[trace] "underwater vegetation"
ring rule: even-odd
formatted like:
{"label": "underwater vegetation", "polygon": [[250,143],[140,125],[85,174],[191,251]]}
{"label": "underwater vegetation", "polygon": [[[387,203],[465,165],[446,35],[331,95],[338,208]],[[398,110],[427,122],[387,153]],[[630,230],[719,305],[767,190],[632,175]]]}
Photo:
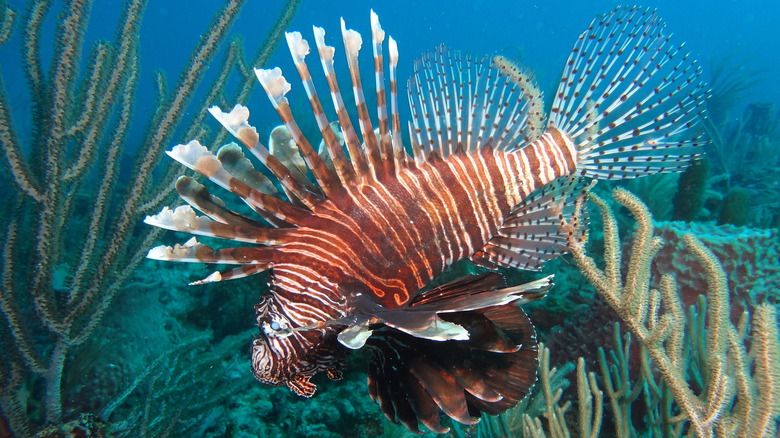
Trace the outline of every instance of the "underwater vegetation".
{"label": "underwater vegetation", "polygon": [[712,140],[712,146],[708,152],[712,165],[712,174],[707,185],[709,204],[719,204],[718,223],[777,228],[780,224],[780,193],[777,182],[780,177],[780,110],[775,104],[762,102],[744,102],[745,92],[766,80],[765,72],[757,71],[746,72],[729,57],[713,65],[712,81],[713,93],[707,105],[711,116],[705,125]]}
{"label": "underwater vegetation", "polygon": [[[32,109],[32,120],[25,120],[24,108],[12,106],[6,86],[0,86],[0,144],[4,175],[0,341],[0,436],[60,436],[70,429],[111,430],[116,434],[162,436],[176,428],[178,434],[198,425],[200,412],[219,402],[228,391],[218,378],[196,383],[192,376],[212,367],[241,344],[224,339],[225,350],[204,331],[194,337],[182,331],[155,340],[160,344],[145,350],[123,349],[133,332],[109,329],[117,323],[105,323],[118,297],[141,290],[153,290],[154,279],[137,271],[149,246],[159,238],[156,231],[141,224],[142,213],[165,202],[173,191],[173,178],[168,169],[157,167],[164,147],[180,134],[212,137],[203,125],[203,112],[187,110],[210,103],[245,99],[255,83],[240,66],[264,63],[296,9],[297,1],[286,3],[269,38],[254,57],[245,61],[239,41],[230,39],[230,30],[245,1],[228,1],[215,10],[215,17],[191,52],[189,62],[172,83],[162,71],[156,74],[157,93],[156,112],[141,119],[134,112],[139,76],[140,27],[148,2],[141,0],[124,1],[113,40],[84,43],[93,1],[83,0],[56,2],[33,0],[22,11],[0,2],[0,44],[18,41]],[[132,126],[145,125],[145,135],[138,140],[129,136]],[[131,326],[143,340],[147,327],[137,321]],[[160,312],[148,311],[150,324]],[[43,60],[52,52],[51,65]],[[53,30],[55,38],[44,36]]]}

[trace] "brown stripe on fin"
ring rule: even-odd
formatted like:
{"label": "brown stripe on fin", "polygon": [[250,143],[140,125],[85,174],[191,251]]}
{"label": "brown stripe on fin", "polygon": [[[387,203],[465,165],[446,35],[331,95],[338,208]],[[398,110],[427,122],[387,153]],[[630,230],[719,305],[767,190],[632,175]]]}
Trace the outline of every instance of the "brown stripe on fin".
{"label": "brown stripe on fin", "polygon": [[326,115],[304,57],[310,53],[310,45],[302,36],[300,32],[287,32],[285,34],[292,57],[308,97],[325,146],[334,165],[335,170],[343,184],[354,180],[355,173],[351,163],[343,152],[341,143],[331,124]]}
{"label": "brown stripe on fin", "polygon": [[[267,167],[285,189],[303,202],[309,207],[321,200],[321,189],[304,178],[302,179],[291,172],[287,166],[271,154],[267,148],[261,143],[255,127],[248,123],[249,109],[241,105],[235,105],[233,109],[227,113],[223,112],[219,107],[213,106],[208,109],[210,113],[217,121],[246,147],[263,165]],[[284,88],[282,84],[277,83],[282,79],[280,70],[276,78],[273,73],[268,74],[273,78],[266,77],[266,81],[275,82],[278,88]]]}
{"label": "brown stripe on fin", "polygon": [[277,67],[273,69],[254,69],[255,74],[266,92],[274,108],[277,112],[300,151],[313,176],[326,196],[340,188],[341,184],[336,175],[329,169],[304,135],[298,125],[293,115],[285,94],[290,90],[291,86],[281,74],[281,70]]}
{"label": "brown stripe on fin", "polygon": [[172,209],[164,207],[162,211],[156,215],[148,216],[143,221],[150,225],[169,230],[183,232],[190,234],[264,245],[276,245],[284,243],[295,237],[296,229],[292,228],[275,228],[226,224],[212,220],[204,216],[198,216],[189,205]]}
{"label": "brown stripe on fin", "polygon": [[377,14],[371,9],[370,14],[372,41],[375,76],[376,112],[378,124],[378,138],[384,175],[393,175],[395,171],[395,163],[392,140],[389,128],[389,121],[387,107],[387,96],[384,83],[384,60],[382,50],[382,46],[385,36],[385,32],[382,28]]}
{"label": "brown stripe on fin", "polygon": [[409,158],[403,145],[402,140],[401,128],[398,101],[398,82],[396,74],[399,57],[398,49],[396,41],[392,37],[388,37],[388,52],[390,87],[390,100],[391,104],[390,111],[390,118],[392,129],[392,144],[394,157],[397,168],[406,164]]}
{"label": "brown stripe on fin", "polygon": [[216,271],[203,279],[189,283],[189,285],[200,285],[210,283],[237,279],[242,278],[262,272],[270,268],[272,264],[268,263],[258,264],[245,265],[224,271]]}
{"label": "brown stripe on fin", "polygon": [[334,60],[335,48],[331,46],[326,45],[324,40],[325,32],[323,28],[314,26],[313,30],[323,70],[325,74],[333,103],[348,152],[355,171],[358,178],[370,175],[369,174],[368,166],[364,152],[345,105],[340,90],[334,67]]}
{"label": "brown stripe on fin", "polygon": [[375,171],[380,169],[381,156],[371,120],[369,115],[364,93],[358,60],[359,52],[362,46],[362,37],[358,32],[351,29],[347,29],[343,17],[341,20],[341,29],[348,66],[352,83],[353,94],[358,115],[358,120],[363,143],[368,161],[370,167]]}
{"label": "brown stripe on fin", "polygon": [[[486,324],[492,325],[492,332],[509,340],[516,347],[510,352],[495,352],[483,350],[478,343],[471,341],[451,341],[437,342],[412,337],[404,333],[388,329],[379,330],[368,341],[372,356],[369,368],[369,391],[380,404],[380,408],[390,420],[400,419],[398,406],[410,406],[418,421],[435,432],[442,433],[447,430],[442,428],[437,415],[439,410],[461,423],[472,424],[478,421],[480,412],[496,415],[514,406],[528,394],[536,379],[537,351],[535,332],[531,322],[519,308],[512,304],[483,310],[450,314],[446,317],[460,322],[474,330]],[[405,417],[403,424],[410,423]]]}
{"label": "brown stripe on fin", "polygon": [[[263,227],[262,223],[230,210],[225,207],[225,203],[219,198],[210,194],[207,188],[190,177],[186,176],[182,176],[177,179],[175,187],[180,197],[188,203],[214,220],[222,223],[240,226],[255,227]],[[279,220],[269,215],[265,219],[274,224],[270,219],[276,220],[281,225],[290,225],[285,222]]]}
{"label": "brown stripe on fin", "polygon": [[587,226],[587,218],[579,212],[578,206],[583,202],[587,191],[593,184],[580,177],[562,177],[533,192],[522,202],[514,208],[494,237],[490,239],[484,247],[471,256],[471,262],[488,267],[502,266],[530,270],[540,270],[546,262],[568,252],[568,241],[573,240],[582,240]]}
{"label": "brown stripe on fin", "polygon": [[173,247],[167,246],[160,246],[150,249],[146,258],[157,260],[203,263],[238,264],[266,264],[272,261],[272,258],[275,248],[271,247],[251,247],[227,248],[215,250],[209,246],[200,243],[194,237],[183,244],[177,244]]}
{"label": "brown stripe on fin", "polygon": [[[219,185],[238,196],[248,205],[258,212],[263,211],[283,221],[291,223],[296,223],[309,215],[308,211],[297,208],[279,199],[254,189],[229,173],[218,159],[211,152],[195,140],[185,145],[179,145],[166,153],[173,158],[188,167],[200,173]],[[300,199],[311,199],[305,196]]]}
{"label": "brown stripe on fin", "polygon": [[272,195],[276,194],[277,190],[272,181],[260,172],[256,170],[249,160],[245,156],[241,147],[234,143],[229,143],[219,148],[216,156],[228,173],[229,173],[255,190]]}

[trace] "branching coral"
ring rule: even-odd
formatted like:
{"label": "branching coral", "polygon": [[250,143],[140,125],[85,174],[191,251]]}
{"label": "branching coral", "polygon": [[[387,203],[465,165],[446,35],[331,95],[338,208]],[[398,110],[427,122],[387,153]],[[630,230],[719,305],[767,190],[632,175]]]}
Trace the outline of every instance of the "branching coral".
{"label": "branching coral", "polygon": [[[12,185],[3,196],[9,217],[4,218],[0,296],[0,345],[4,352],[0,360],[0,405],[7,427],[20,436],[33,434],[45,423],[59,424],[79,415],[78,407],[66,406],[68,394],[63,394],[63,371],[76,348],[90,339],[112,302],[156,238],[156,231],[140,224],[142,215],[158,208],[172,192],[173,174],[157,168],[158,160],[176,130],[187,131],[187,137],[204,132],[201,117],[190,118],[187,111],[198,89],[206,96],[201,107],[223,98],[227,76],[242,64],[238,43],[231,44],[222,63],[213,62],[246,0],[227,0],[195,47],[175,86],[168,90],[162,76],[158,76],[158,109],[149,120],[140,144],[129,146],[133,112],[139,70],[140,26],[147,1],[126,0],[114,41],[97,41],[83,61],[92,0],[68,0],[63,3],[53,41],[48,36],[53,1],[31,0],[24,22],[17,22],[17,14],[4,3],[0,3],[0,45],[15,40],[8,37],[16,30],[23,32],[19,41],[33,109],[32,133],[20,136],[13,121],[21,111],[11,106],[4,84],[0,83],[0,159]],[[251,64],[262,64],[297,7],[296,0],[288,1],[265,45]],[[232,100],[243,100],[255,82],[245,67],[237,72],[244,78]],[[43,416],[32,410],[28,386],[43,386]],[[219,69],[216,82],[206,83],[203,76],[212,63]],[[123,153],[134,153],[131,169],[122,166]],[[46,68],[41,53],[54,52],[51,68]]]}
{"label": "branching coral", "polygon": [[[679,416],[668,421],[690,421],[691,429],[700,437],[712,436],[716,430],[729,436],[754,436],[756,430],[767,432],[776,430],[776,421],[780,414],[774,401],[780,393],[780,386],[775,379],[777,371],[757,366],[761,362],[768,363],[780,353],[780,340],[777,336],[777,322],[774,308],[766,303],[758,306],[754,320],[753,341],[749,355],[736,327],[729,320],[730,310],[728,288],[725,274],[718,260],[700,241],[690,234],[683,237],[684,242],[704,269],[708,285],[706,322],[699,334],[707,334],[701,352],[708,359],[702,365],[703,387],[697,391],[689,382],[685,341],[686,326],[693,324],[690,317],[686,318],[673,276],[664,274],[657,289],[651,288],[650,277],[653,258],[662,245],[662,239],[653,236],[652,219],[644,204],[625,190],[618,189],[613,192],[614,199],[629,210],[638,222],[625,275],[621,275],[621,252],[615,215],[604,201],[594,196],[590,197],[601,212],[604,225],[604,269],[599,268],[593,258],[585,254],[585,245],[573,242],[573,260],[598,292],[617,313],[651,358],[653,365],[669,389],[681,411]],[[755,357],[756,365],[752,372],[747,363],[747,357]],[[765,399],[767,403],[757,403],[757,399]]]}
{"label": "branching coral", "polygon": [[[685,265],[689,276],[702,276],[702,295],[686,310],[679,294],[677,282],[668,263],[659,263],[658,252],[665,242],[654,233],[656,227],[645,205],[624,189],[613,191],[614,199],[628,210],[638,223],[630,245],[620,243],[616,215],[605,201],[591,193],[590,199],[600,211],[604,234],[603,268],[586,251],[587,241],[573,246],[573,258],[578,268],[629,329],[625,334],[615,322],[613,350],[598,349],[597,359],[603,394],[593,373],[586,373],[584,359],[577,361],[577,399],[562,397],[562,389],[568,385],[565,377],[573,366],[570,362],[556,369],[551,367],[548,348],[540,348],[539,382],[530,400],[497,418],[484,418],[478,429],[479,436],[569,437],[576,428],[579,436],[596,436],[599,430],[612,424],[614,436],[722,436],[737,437],[776,436],[780,414],[780,370],[776,365],[780,358],[780,341],[776,308],[769,303],[758,304],[752,308],[752,328],[748,325],[749,313],[745,311],[738,323],[730,320],[729,283],[720,260],[691,232],[680,236],[666,233],[663,237],[683,243],[667,242],[677,252],[686,251],[692,254]],[[602,412],[609,412],[610,421],[602,421]],[[570,408],[574,399],[577,409]]]}

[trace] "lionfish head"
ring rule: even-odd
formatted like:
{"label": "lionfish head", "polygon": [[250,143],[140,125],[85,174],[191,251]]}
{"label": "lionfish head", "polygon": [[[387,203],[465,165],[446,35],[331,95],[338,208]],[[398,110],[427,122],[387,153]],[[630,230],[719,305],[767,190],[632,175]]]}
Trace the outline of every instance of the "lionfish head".
{"label": "lionfish head", "polygon": [[[275,386],[286,385],[298,395],[309,397],[315,393],[316,386],[308,380],[320,371],[327,370],[329,377],[336,378],[340,375],[341,355],[333,354],[334,350],[335,335],[329,328],[301,331],[295,330],[295,324],[285,315],[282,305],[272,296],[265,296],[255,307],[260,336],[254,339],[251,350],[253,375],[261,382]],[[331,354],[320,354],[328,350]]]}
{"label": "lionfish head", "polygon": [[261,331],[260,336],[254,339],[252,346],[252,366],[255,377],[262,382],[276,386],[285,383],[287,373],[285,372],[290,366],[283,363],[291,359],[283,353],[291,347],[288,336],[283,336],[290,326],[289,321],[284,314],[280,312],[278,304],[270,297],[263,297],[260,302],[255,306],[258,325]]}

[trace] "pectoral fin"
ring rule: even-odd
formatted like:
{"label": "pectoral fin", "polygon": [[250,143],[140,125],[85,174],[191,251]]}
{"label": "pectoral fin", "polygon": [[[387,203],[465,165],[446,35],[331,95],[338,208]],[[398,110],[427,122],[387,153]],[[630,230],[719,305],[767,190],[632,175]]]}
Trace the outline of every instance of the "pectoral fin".
{"label": "pectoral fin", "polygon": [[365,344],[368,338],[371,336],[372,332],[369,328],[369,317],[362,317],[352,325],[349,326],[338,334],[338,341],[348,348],[356,350],[362,348]]}
{"label": "pectoral fin", "polygon": [[468,332],[465,328],[458,324],[441,319],[435,312],[421,311],[416,311],[412,309],[405,309],[403,310],[394,310],[380,313],[377,316],[385,325],[419,338],[427,339],[436,341],[457,340],[468,340],[469,336]]}

